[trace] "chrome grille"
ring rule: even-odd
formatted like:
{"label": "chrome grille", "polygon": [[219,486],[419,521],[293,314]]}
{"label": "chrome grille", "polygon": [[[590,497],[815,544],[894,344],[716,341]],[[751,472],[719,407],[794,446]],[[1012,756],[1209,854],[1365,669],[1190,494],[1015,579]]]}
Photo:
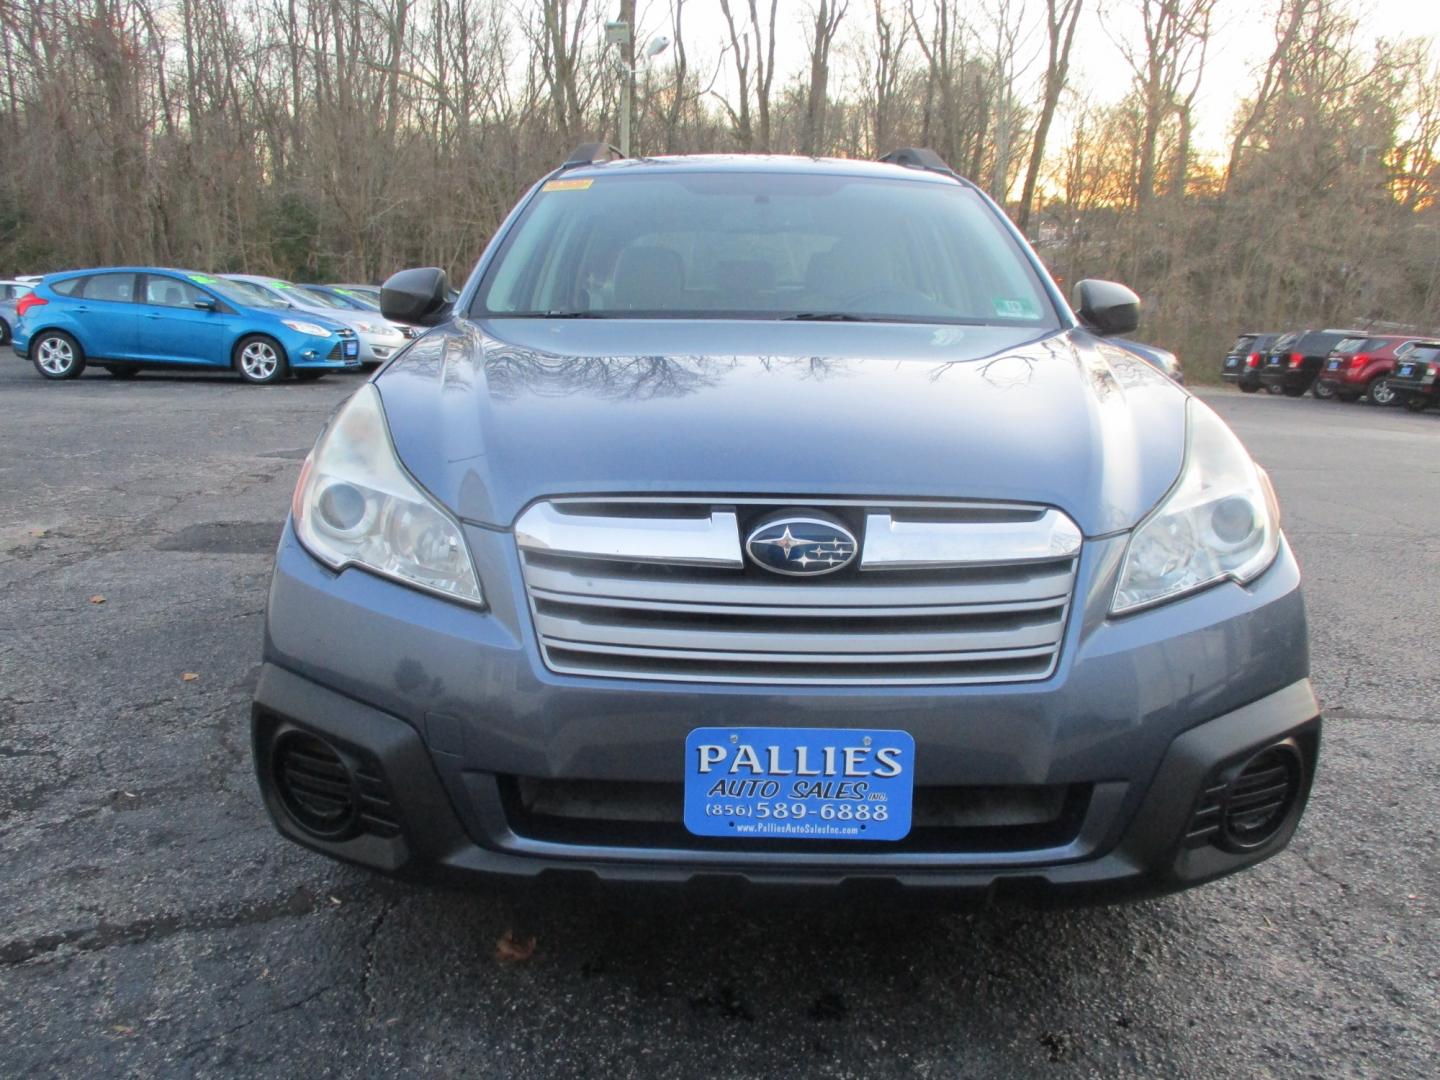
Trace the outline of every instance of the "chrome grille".
{"label": "chrome grille", "polygon": [[546,665],[559,673],[680,681],[847,684],[1016,682],[1046,678],[1055,668],[1071,599],[1081,539],[1078,528],[1061,512],[1043,507],[901,502],[881,504],[810,501],[805,503],[852,523],[863,544],[857,565],[825,578],[791,579],[744,562],[740,540],[748,529],[784,504],[749,501],[592,500],[537,503],[517,521],[516,533],[532,615]]}

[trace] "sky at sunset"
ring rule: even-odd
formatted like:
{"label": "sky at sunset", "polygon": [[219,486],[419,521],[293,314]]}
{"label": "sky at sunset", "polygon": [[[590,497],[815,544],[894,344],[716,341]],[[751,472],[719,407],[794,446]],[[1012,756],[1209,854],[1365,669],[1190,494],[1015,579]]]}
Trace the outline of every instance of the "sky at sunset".
{"label": "sky at sunset", "polygon": [[[1196,148],[1202,154],[1222,155],[1235,102],[1249,93],[1255,82],[1255,73],[1273,47],[1274,0],[1219,0],[1198,105]],[[1117,42],[1138,31],[1137,0],[1086,0],[1087,13],[1077,34],[1070,82],[1098,104],[1118,101],[1129,89],[1130,73]],[[1360,16],[1359,40],[1364,44],[1381,38],[1424,37],[1436,42],[1436,55],[1440,57],[1440,0],[1355,0],[1350,7]],[[718,0],[689,0],[685,8],[685,37],[692,64],[703,61],[713,66],[727,34]],[[781,0],[778,25],[776,94],[782,80],[805,68],[807,43],[799,24],[813,7],[812,0]],[[1033,86],[1043,72],[1045,43],[1043,29],[1034,23],[1044,12],[1044,0],[1010,0],[1014,9],[1025,8],[1024,21],[1035,26],[1030,51],[1029,81]],[[668,33],[668,4],[663,0],[639,0],[641,37]],[[871,0],[850,0],[843,40],[852,41],[855,34],[871,25]],[[734,81],[728,68],[721,70],[715,89],[727,93]],[[988,4],[980,0],[972,6],[976,23],[983,23]],[[833,75],[843,78],[847,62],[838,56]],[[733,11],[749,11],[745,0],[733,0]],[[655,61],[659,69],[669,65],[668,53]]]}

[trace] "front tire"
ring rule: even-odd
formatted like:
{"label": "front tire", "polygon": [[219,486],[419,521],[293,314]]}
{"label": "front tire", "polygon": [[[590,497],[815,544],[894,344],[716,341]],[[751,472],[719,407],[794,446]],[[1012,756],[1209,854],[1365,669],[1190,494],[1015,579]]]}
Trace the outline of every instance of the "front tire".
{"label": "front tire", "polygon": [[1318,380],[1313,383],[1310,391],[1316,399],[1325,400],[1333,399],[1336,395],[1336,391],[1333,384],[1327,383]]}
{"label": "front tire", "polygon": [[1243,382],[1239,384],[1239,388],[1243,393],[1252,394],[1257,392],[1260,390],[1260,386],[1256,384],[1246,383]]}
{"label": "front tire", "polygon": [[1386,376],[1381,375],[1374,377],[1368,385],[1366,393],[1371,403],[1377,406],[1386,407],[1394,404],[1399,396]]}
{"label": "front tire", "polygon": [[11,328],[6,320],[0,318],[0,345],[8,344],[11,339]]}
{"label": "front tire", "polygon": [[1432,399],[1428,396],[1417,394],[1405,396],[1403,402],[1404,406],[1408,411],[1416,413],[1425,411],[1431,403]]}
{"label": "front tire", "polygon": [[47,330],[33,337],[30,342],[29,352],[36,370],[45,378],[53,380],[73,379],[79,376],[85,368],[85,358],[79,343],[70,335],[58,330]]}
{"label": "front tire", "polygon": [[244,338],[236,345],[233,360],[235,369],[245,381],[258,385],[268,385],[282,381],[288,373],[289,367],[283,347],[274,339],[261,335],[252,335]]}

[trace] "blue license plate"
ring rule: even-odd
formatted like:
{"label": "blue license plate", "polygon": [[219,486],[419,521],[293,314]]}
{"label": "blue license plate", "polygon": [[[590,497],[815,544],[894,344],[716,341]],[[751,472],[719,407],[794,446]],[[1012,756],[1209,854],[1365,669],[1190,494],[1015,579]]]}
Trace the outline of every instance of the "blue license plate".
{"label": "blue license plate", "polygon": [[906,731],[851,729],[713,727],[692,730],[685,741],[684,816],[686,828],[695,835],[743,839],[847,840],[896,841],[910,832],[915,740]]}
{"label": "blue license plate", "polygon": [[358,340],[350,339],[343,342],[343,353],[346,358],[353,358],[358,357]]}
{"label": "blue license plate", "polygon": [[1398,374],[1402,377],[1408,377],[1412,375],[1414,371],[1414,365],[1404,365],[1400,367]]}
{"label": "blue license plate", "polygon": [[1337,359],[1332,359],[1327,362],[1327,370],[1338,370],[1340,366],[1340,361]]}
{"label": "blue license plate", "polygon": [[1229,357],[1226,361],[1226,368],[1233,368],[1237,366],[1239,362],[1239,357]]}

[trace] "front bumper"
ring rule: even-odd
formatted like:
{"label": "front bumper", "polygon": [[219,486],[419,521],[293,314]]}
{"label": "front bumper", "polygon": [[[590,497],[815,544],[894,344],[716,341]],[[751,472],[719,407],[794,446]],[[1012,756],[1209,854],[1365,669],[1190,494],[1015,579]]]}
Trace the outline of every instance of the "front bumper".
{"label": "front bumper", "polygon": [[[1067,893],[1080,898],[1169,892],[1240,869],[1281,850],[1296,825],[1305,797],[1272,841],[1243,855],[1184,844],[1186,826],[1215,770],[1279,739],[1297,735],[1313,764],[1320,719],[1309,684],[1298,573],[1287,546],[1271,569],[1249,587],[1223,585],[1182,601],[1115,621],[1105,617],[1125,537],[1087,542],[1060,664],[1047,680],[1005,685],[834,688],[691,684],[559,675],[545,669],[534,640],[511,535],[472,527],[467,530],[491,608],[483,613],[395,585],[355,569],[333,574],[306,555],[287,526],[278,554],[267,623],[266,658],[253,709],[255,758],[266,803],[284,835],[326,854],[398,875],[442,879],[478,875],[523,882],[566,876],[590,882],[692,885],[907,887],[930,893]],[[732,723],[872,727],[880,722],[912,733],[918,746],[916,785],[1070,785],[1086,791],[1071,835],[1031,846],[843,849],[820,843],[779,848],[682,839],[651,843],[530,829],[513,804],[515,779],[662,785],[679,782],[685,735],[694,727]],[[382,780],[393,808],[395,833],[325,841],[305,833],[283,810],[269,766],[276,737],[292,728],[320,736]]]}
{"label": "front bumper", "polygon": [[401,335],[376,335],[362,332],[358,334],[360,343],[360,363],[369,365],[382,363],[390,358],[408,343],[408,339]]}

